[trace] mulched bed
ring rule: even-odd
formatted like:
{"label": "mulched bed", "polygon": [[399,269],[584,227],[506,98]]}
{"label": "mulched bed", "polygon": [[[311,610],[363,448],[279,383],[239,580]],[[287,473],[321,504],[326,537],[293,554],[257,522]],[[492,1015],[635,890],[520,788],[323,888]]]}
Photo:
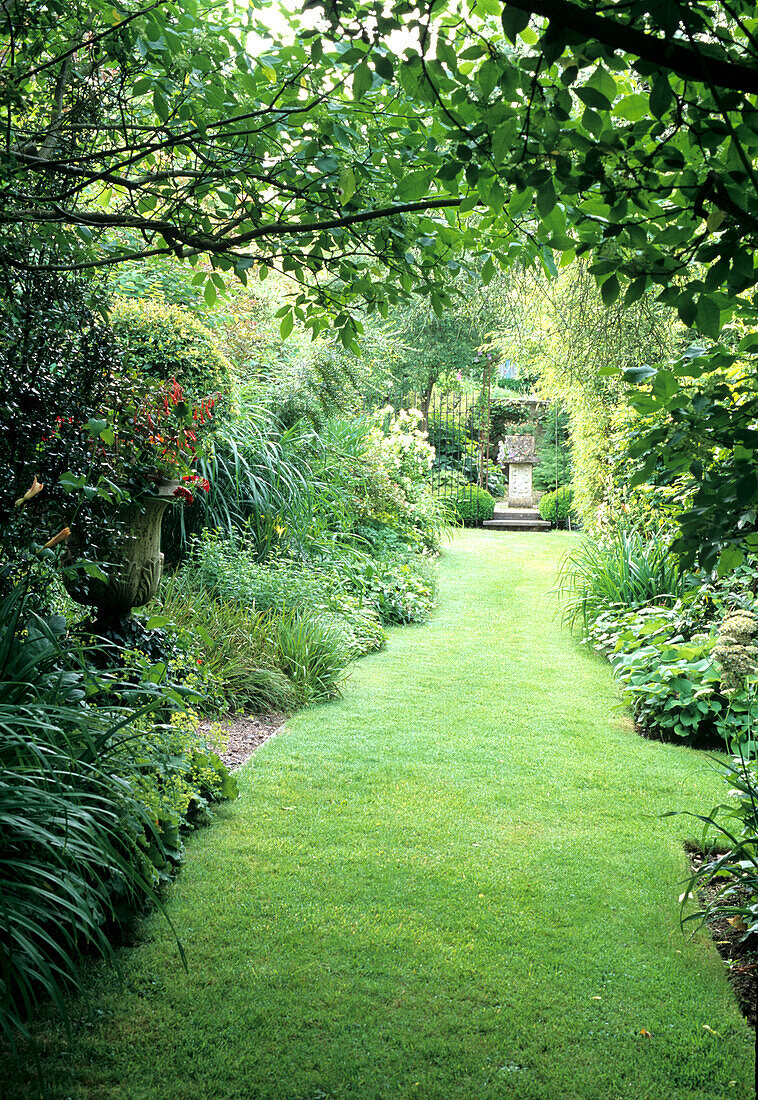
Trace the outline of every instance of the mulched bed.
{"label": "mulched bed", "polygon": [[[756,1012],[758,1005],[758,937],[752,936],[745,940],[742,931],[731,923],[729,918],[716,916],[707,921],[707,927],[726,966],[728,979],[744,1015],[752,1027],[756,1029]],[[702,851],[687,850],[693,872],[698,870],[707,859]],[[702,888],[698,893],[699,902],[705,907],[716,895],[716,888],[710,885]]]}
{"label": "mulched bed", "polygon": [[269,715],[231,715],[226,718],[212,723],[208,721],[201,723],[201,729],[208,731],[212,724],[216,729],[220,725],[226,746],[218,755],[231,771],[240,767],[250,758],[256,749],[280,731],[285,721],[285,716],[278,714]]}

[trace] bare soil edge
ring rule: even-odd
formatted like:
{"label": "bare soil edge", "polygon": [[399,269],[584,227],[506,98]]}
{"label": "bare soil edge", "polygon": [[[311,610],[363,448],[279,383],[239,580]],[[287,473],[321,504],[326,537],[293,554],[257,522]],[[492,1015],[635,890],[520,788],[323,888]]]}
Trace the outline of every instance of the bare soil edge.
{"label": "bare soil edge", "polygon": [[[752,1028],[756,1030],[756,1014],[758,1006],[758,936],[744,937],[744,931],[739,926],[739,922],[732,923],[733,918],[720,917],[717,910],[705,923],[727,968],[727,977],[743,1014]],[[693,873],[699,870],[709,858],[703,851],[691,845],[686,845],[687,853]],[[713,901],[717,891],[714,885],[704,885],[698,892],[698,900],[704,908]]]}
{"label": "bare soil edge", "polygon": [[213,729],[218,730],[221,749],[219,756],[231,771],[242,766],[253,754],[255,750],[280,731],[285,721],[285,716],[280,714],[267,714],[265,715],[233,715],[214,721],[206,720],[200,723],[200,729],[207,733]]}

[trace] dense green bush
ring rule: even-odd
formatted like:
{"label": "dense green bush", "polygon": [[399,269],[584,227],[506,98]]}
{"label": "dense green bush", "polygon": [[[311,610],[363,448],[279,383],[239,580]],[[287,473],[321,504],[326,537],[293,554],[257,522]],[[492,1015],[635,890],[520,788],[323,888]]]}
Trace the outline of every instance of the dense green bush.
{"label": "dense green bush", "polygon": [[379,525],[394,529],[401,539],[415,549],[438,549],[443,516],[431,491],[430,476],[434,454],[420,425],[421,415],[417,410],[396,411],[386,406],[372,415],[349,419],[331,418],[324,426],[317,439],[313,467],[316,484],[313,495],[313,522],[315,530],[337,530],[351,535],[356,526]]}
{"label": "dense green bush", "polygon": [[443,498],[450,510],[453,520],[463,524],[468,527],[480,526],[484,521],[492,519],[494,514],[495,498],[485,490],[475,485],[470,485],[458,489],[455,493]]}
{"label": "dense green bush", "polygon": [[253,551],[242,539],[221,539],[206,531],[203,536],[194,546],[191,564],[185,571],[186,576],[195,571],[202,586],[219,599],[236,604],[250,611],[275,611],[280,613],[292,609],[314,610],[329,606],[321,570],[306,567],[296,562],[274,561],[264,564],[257,561]]}
{"label": "dense green bush", "polygon": [[[93,280],[33,268],[23,272],[8,270],[0,297],[0,559],[17,560],[23,547],[32,542],[43,543],[68,524],[76,511],[78,527],[86,531],[86,542],[94,542],[92,506],[74,498],[64,484],[67,474],[84,479],[92,464],[92,438],[85,425],[109,406],[115,393],[111,377],[119,362],[112,335],[100,314],[104,304],[103,287]],[[37,563],[38,580],[43,581],[44,568]],[[36,593],[42,599],[41,584]]]}
{"label": "dense green bush", "polygon": [[[353,607],[354,617],[332,610],[317,598],[315,587],[306,584],[311,578],[292,569],[262,567],[240,548],[206,540],[191,562],[165,582],[155,605],[182,635],[196,636],[203,673],[214,682],[222,700],[218,709],[285,712],[337,694],[350,660],[378,644],[375,638],[358,643],[352,626],[364,616],[361,608]],[[235,562],[239,576],[227,568]],[[381,631],[375,616],[372,624]],[[212,551],[204,556],[203,549]]]}
{"label": "dense green bush", "polygon": [[212,332],[193,315],[180,307],[159,300],[116,298],[109,317],[125,371],[160,384],[175,378],[184,389],[187,401],[193,406],[213,394],[221,394],[224,400],[219,406],[217,414],[220,419],[238,405],[236,385],[231,364],[217,347]]}
{"label": "dense green bush", "polygon": [[216,317],[208,314],[208,305],[204,298],[202,286],[193,274],[192,268],[173,256],[128,261],[117,265],[110,274],[109,285],[112,294],[119,298],[128,299],[134,298],[164,301],[168,304],[190,311],[209,323],[215,324]]}
{"label": "dense green bush", "polygon": [[385,638],[380,623],[420,621],[427,616],[434,600],[436,579],[434,566],[428,558],[411,552],[402,540],[394,539],[394,550],[387,541],[388,531],[382,537],[377,531],[375,544],[383,547],[370,555],[332,544],[330,556],[308,561],[275,561],[262,566],[241,544],[205,537],[197,547],[193,562],[204,587],[221,599],[237,603],[245,608],[284,613],[289,610],[306,611],[340,618],[350,638],[354,656],[380,647]]}
{"label": "dense green bush", "polygon": [[643,535],[638,528],[620,530],[603,542],[588,537],[565,560],[563,566],[564,612],[571,623],[579,621],[591,645],[609,658],[623,695],[641,731],[667,739],[681,739],[694,746],[722,742],[732,749],[747,746],[758,726],[757,668],[754,636],[758,631],[757,601],[753,590],[758,576],[754,563],[741,566],[734,574],[720,579],[713,574],[679,575],[664,543]]}
{"label": "dense green bush", "polygon": [[606,655],[612,665],[624,699],[629,704],[640,731],[667,739],[680,739],[691,745],[712,743],[722,732],[727,706],[720,689],[720,676],[712,655],[716,637],[701,635],[688,639],[682,634],[680,610],[652,605],[632,610],[615,609],[599,614],[589,628],[589,637],[595,648]]}
{"label": "dense green bush", "polygon": [[541,518],[549,522],[556,527],[565,527],[574,517],[572,506],[573,498],[573,490],[567,485],[556,490],[544,494],[539,502],[538,508]]}
{"label": "dense green bush", "polygon": [[375,605],[382,621],[386,623],[399,623],[422,622],[428,617],[434,605],[437,591],[437,570],[433,559],[428,556],[411,554],[404,550],[379,556],[368,565],[365,572],[366,578],[365,597]]}

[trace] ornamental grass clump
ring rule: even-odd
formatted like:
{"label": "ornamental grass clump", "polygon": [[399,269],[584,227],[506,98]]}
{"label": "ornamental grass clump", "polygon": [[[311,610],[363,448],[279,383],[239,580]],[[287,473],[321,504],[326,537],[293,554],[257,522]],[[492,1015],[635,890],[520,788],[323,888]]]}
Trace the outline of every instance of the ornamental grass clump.
{"label": "ornamental grass clump", "polygon": [[270,614],[243,606],[231,599],[221,599],[205,589],[191,569],[185,569],[172,575],[163,585],[154,607],[170,620],[179,636],[193,639],[198,653],[198,663],[206,682],[210,678],[220,695],[220,699],[207,695],[211,710],[243,708],[252,712],[276,711],[285,713],[296,706],[296,693],[292,684],[276,665],[276,648]]}
{"label": "ornamental grass clump", "polygon": [[275,619],[275,634],[278,663],[294,687],[301,706],[335,697],[340,695],[350,657],[349,646],[342,632],[329,622],[301,612],[292,612]]}
{"label": "ornamental grass clump", "polygon": [[18,1036],[29,1038],[29,1023],[39,1003],[51,998],[65,1018],[64,994],[78,985],[82,949],[114,959],[107,928],[155,896],[158,866],[166,863],[167,855],[161,830],[130,780],[133,770],[130,757],[121,750],[130,743],[135,715],[131,709],[92,705],[95,682],[63,660],[63,651],[52,625],[29,614],[29,601],[21,585],[0,603],[0,910],[0,1030],[13,1046]]}
{"label": "ornamental grass clump", "polygon": [[670,551],[667,541],[637,525],[618,525],[602,538],[586,537],[565,556],[560,567],[558,588],[561,598],[564,621],[573,628],[578,621],[586,634],[599,615],[611,607],[636,608],[655,603],[661,606],[671,606],[682,595],[684,584],[677,559]]}

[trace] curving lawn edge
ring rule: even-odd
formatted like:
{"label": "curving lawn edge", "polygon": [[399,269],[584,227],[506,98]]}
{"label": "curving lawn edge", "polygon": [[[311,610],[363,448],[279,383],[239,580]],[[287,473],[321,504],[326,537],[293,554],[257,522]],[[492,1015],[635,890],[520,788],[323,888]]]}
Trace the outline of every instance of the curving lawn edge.
{"label": "curving lawn edge", "polygon": [[[686,818],[660,818],[670,808],[710,808],[721,795],[720,779],[700,753],[639,740],[618,708],[609,668],[558,629],[546,592],[568,536],[469,532],[456,537],[443,557],[440,607],[429,626],[393,630],[388,650],[359,662],[343,700],[299,714],[240,771],[242,798],[191,843],[187,867],[170,891],[169,908],[189,955],[190,974],[182,972],[170,934],[158,919],[148,922],[149,941],[124,956],[126,983],[122,992],[110,974],[96,974],[73,1046],[51,1030],[44,1047],[52,1095],[75,1098],[317,1100],[628,1098],[634,1100],[707,1100],[753,1096],[753,1040],[725,980],[722,964],[707,935],[690,940],[680,932],[676,899],[687,867],[681,841],[692,829]],[[16,1065],[4,1077],[7,1097],[34,1096],[27,1068]]]}

